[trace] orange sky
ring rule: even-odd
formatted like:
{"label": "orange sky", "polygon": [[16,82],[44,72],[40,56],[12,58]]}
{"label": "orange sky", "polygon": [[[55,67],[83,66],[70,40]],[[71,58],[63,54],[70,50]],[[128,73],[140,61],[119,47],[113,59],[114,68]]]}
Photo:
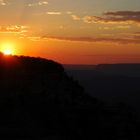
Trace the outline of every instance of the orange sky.
{"label": "orange sky", "polygon": [[122,4],[122,0],[104,0],[100,1],[96,0],[78,0],[74,3],[68,0],[23,0],[0,0],[0,50],[7,49],[6,46],[13,50],[13,54],[18,55],[22,55],[37,56],[55,60],[61,63],[66,64],[88,64],[111,63],[140,63],[140,6],[138,0],[125,0]]}

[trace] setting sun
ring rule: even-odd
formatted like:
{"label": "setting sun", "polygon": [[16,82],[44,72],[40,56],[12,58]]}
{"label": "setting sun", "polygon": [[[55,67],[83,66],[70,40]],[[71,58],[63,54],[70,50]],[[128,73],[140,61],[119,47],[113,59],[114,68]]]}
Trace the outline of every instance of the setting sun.
{"label": "setting sun", "polygon": [[2,49],[1,50],[4,55],[12,55],[14,52],[13,48],[13,44],[7,43],[2,45]]}
{"label": "setting sun", "polygon": [[5,49],[7,50],[3,50],[3,52],[5,55],[9,55],[13,53],[12,52],[10,49]]}

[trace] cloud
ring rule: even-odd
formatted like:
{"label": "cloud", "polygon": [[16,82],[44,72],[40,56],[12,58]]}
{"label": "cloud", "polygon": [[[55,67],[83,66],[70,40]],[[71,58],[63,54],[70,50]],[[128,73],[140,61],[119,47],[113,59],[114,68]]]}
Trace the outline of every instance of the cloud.
{"label": "cloud", "polygon": [[7,26],[0,26],[0,33],[23,33],[28,32],[29,28],[29,27],[21,25],[11,25]]}
{"label": "cloud", "polygon": [[118,26],[115,28],[122,29],[128,29],[132,26],[126,25],[121,26],[123,25],[121,25],[119,26]]}
{"label": "cloud", "polygon": [[140,32],[137,32],[130,34],[131,38],[138,39],[140,40]]}
{"label": "cloud", "polygon": [[0,0],[0,5],[3,6],[7,5],[8,3],[7,4],[4,0]]}
{"label": "cloud", "polygon": [[81,20],[81,18],[76,15],[72,15],[70,16],[74,19],[72,20]]}
{"label": "cloud", "polygon": [[117,11],[115,12],[105,12],[104,15],[111,16],[115,16],[128,17],[139,17],[140,15],[140,11]]}
{"label": "cloud", "polygon": [[114,12],[106,12],[102,14],[104,15],[100,16],[86,16],[82,18],[83,21],[87,23],[94,23],[109,24],[140,24],[140,11],[116,11]]}
{"label": "cloud", "polygon": [[52,15],[61,15],[63,13],[59,12],[55,12],[51,11],[52,12],[48,12],[45,14]]}
{"label": "cloud", "polygon": [[38,2],[38,5],[47,5],[49,3],[46,1],[42,1]]}
{"label": "cloud", "polygon": [[65,12],[69,15],[70,15],[74,12],[70,11]]}
{"label": "cloud", "polygon": [[44,36],[40,38],[45,39],[52,39],[66,41],[74,41],[78,42],[76,41],[80,42],[78,41],[83,42],[94,42],[92,43],[96,42],[100,42],[98,43],[103,42],[112,43],[127,44],[129,43],[134,44],[140,44],[140,39],[138,38],[139,39],[135,38],[115,38],[111,37],[113,38],[109,37],[111,38],[108,37],[104,37],[100,38],[101,37],[95,38],[97,37],[93,38],[95,37],[64,37],[50,36],[46,37],[48,36]]}
{"label": "cloud", "polygon": [[29,3],[28,5],[29,7],[38,6],[48,5],[48,1],[43,1],[45,0],[34,3]]}
{"label": "cloud", "polygon": [[140,35],[140,32],[136,32],[134,33]]}
{"label": "cloud", "polygon": [[103,26],[105,27],[100,26],[99,29],[100,30],[107,30],[105,31],[110,30],[119,30],[117,29],[122,30],[126,30],[131,28],[131,26],[129,25],[118,25],[114,26]]}
{"label": "cloud", "polygon": [[40,41],[42,39],[38,36],[33,36],[31,37],[27,37],[29,40],[34,41]]}

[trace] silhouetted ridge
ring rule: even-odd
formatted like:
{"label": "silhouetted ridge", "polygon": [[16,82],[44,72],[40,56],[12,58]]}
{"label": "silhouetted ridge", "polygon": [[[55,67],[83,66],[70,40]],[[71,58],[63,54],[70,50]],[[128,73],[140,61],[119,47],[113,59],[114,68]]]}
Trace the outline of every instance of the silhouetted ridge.
{"label": "silhouetted ridge", "polygon": [[85,140],[96,139],[100,140],[105,139],[111,140],[130,139],[134,140],[139,138],[139,124],[131,110],[123,104],[113,105],[112,106],[104,103],[96,99],[91,97],[85,93],[83,88],[72,78],[68,77],[65,71],[61,65],[53,61],[45,59],[39,58],[20,56],[3,56],[1,53],[0,58],[0,126],[0,135],[6,137],[4,138],[10,137],[7,139],[46,139],[64,140],[81,139]]}
{"label": "silhouetted ridge", "polygon": [[[0,64],[3,64],[8,67],[8,66],[11,67],[16,70],[20,70],[35,71],[41,71],[53,73],[54,71],[54,73],[59,72],[59,73],[64,72],[64,71],[63,67],[59,64],[51,60],[49,60],[41,58],[30,57],[24,56],[6,56],[0,55]],[[3,66],[4,65],[0,65],[2,68]]]}

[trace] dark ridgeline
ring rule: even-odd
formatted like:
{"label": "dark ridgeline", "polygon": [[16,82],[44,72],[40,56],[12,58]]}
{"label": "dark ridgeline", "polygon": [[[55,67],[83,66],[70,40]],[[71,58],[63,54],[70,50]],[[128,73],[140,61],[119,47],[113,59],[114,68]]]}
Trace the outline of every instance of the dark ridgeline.
{"label": "dark ridgeline", "polygon": [[29,57],[21,56],[4,56],[0,54],[0,122],[0,137],[4,136],[6,138],[12,139],[14,136],[14,139],[32,139],[59,140],[86,139],[101,140],[105,139],[112,140],[136,140],[140,138],[139,131],[139,122],[133,112],[123,104],[112,105],[112,106],[102,102],[90,96],[85,93],[83,88],[75,81],[72,78],[68,77],[61,65],[53,61],[40,58]]}

